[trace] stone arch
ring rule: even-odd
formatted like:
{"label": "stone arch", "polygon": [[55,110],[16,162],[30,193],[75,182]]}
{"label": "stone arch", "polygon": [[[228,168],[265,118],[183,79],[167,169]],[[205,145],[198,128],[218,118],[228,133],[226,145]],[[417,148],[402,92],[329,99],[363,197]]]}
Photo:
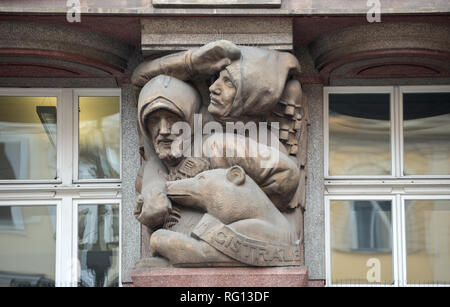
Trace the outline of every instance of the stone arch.
{"label": "stone arch", "polygon": [[129,78],[127,71],[128,60],[134,51],[134,47],[117,39],[88,30],[59,25],[57,26],[49,24],[11,21],[0,23],[0,74],[4,77],[26,77],[73,78],[114,78],[118,85],[125,79]]}
{"label": "stone arch", "polygon": [[325,34],[310,44],[309,47],[315,66],[319,71],[322,79],[327,85],[334,78],[393,78],[416,77],[450,77],[450,27],[442,25],[423,23],[383,23],[349,27]]}

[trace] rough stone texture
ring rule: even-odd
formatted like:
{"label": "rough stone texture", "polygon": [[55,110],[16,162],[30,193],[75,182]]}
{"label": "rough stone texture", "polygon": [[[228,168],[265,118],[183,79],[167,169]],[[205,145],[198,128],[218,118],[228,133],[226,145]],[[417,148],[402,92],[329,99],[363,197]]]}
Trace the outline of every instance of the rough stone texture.
{"label": "rough stone texture", "polygon": [[40,78],[32,78],[10,77],[0,77],[0,87],[24,87],[47,88],[116,88],[117,86],[116,80],[113,78]]}
{"label": "rough stone texture", "polygon": [[375,78],[365,79],[342,78],[338,79],[331,79],[330,86],[384,86],[407,85],[450,85],[450,77],[444,77],[442,78],[381,78],[373,79]]}
{"label": "rough stone texture", "polygon": [[[120,1],[102,0],[91,0],[87,1],[80,1],[81,5],[81,12],[85,14],[109,14],[114,13],[127,14],[158,14],[162,15],[173,14],[181,15],[194,14],[203,15],[210,14],[229,14],[240,15],[244,14],[263,15],[276,15],[334,14],[353,13],[366,14],[368,10],[367,1],[343,0],[338,1],[322,0],[285,0],[281,1],[281,8],[255,8],[251,9],[241,8],[157,8],[153,7],[150,0],[124,0]],[[392,0],[382,0],[381,13],[419,13],[442,12],[449,12],[450,8],[448,4],[448,0],[410,0],[406,1]],[[67,13],[66,1],[44,0],[39,1],[19,0],[2,0],[0,4],[0,12],[16,12]]]}
{"label": "rough stone texture", "polygon": [[[389,74],[399,76],[406,78],[414,76],[416,79],[418,75],[425,73],[434,77],[438,77],[443,74],[450,75],[450,61],[446,61],[433,57],[415,56],[411,55],[407,57],[395,56],[388,57],[379,55],[380,56],[368,59],[355,60],[335,68],[330,75],[332,77],[336,76],[336,79],[340,79],[344,76],[352,77],[353,76],[357,77],[361,76],[363,77],[372,76],[377,78],[375,79],[382,79],[384,76]],[[368,74],[367,71],[378,67],[385,68],[389,68],[391,65],[397,65],[396,70],[385,73],[381,70],[376,71],[375,74]],[[415,67],[415,70],[411,69],[407,70],[400,65]]]}
{"label": "rough stone texture", "polygon": [[[102,77],[111,77],[110,74],[100,69],[87,65],[80,63],[65,61],[59,59],[38,57],[10,56],[0,56],[0,64],[5,67],[9,63],[13,63],[16,65],[32,65],[38,63],[42,66],[51,67],[55,68],[55,67],[64,69],[68,71],[80,72],[81,71],[86,73],[91,76]],[[18,77],[23,77],[23,73],[16,76]],[[78,74],[75,78],[81,78]],[[31,75],[31,77],[35,77],[37,75]],[[2,71],[6,71],[3,68]]]}
{"label": "rough stone texture", "polygon": [[132,275],[134,286],[159,287],[301,287],[308,286],[308,274],[305,267],[294,267],[290,268],[177,268],[155,269],[139,269],[133,270]]}
{"label": "rough stone texture", "polygon": [[281,7],[281,0],[152,0],[152,5],[155,7]]}
{"label": "rough stone texture", "polygon": [[141,236],[140,225],[133,214],[136,196],[135,193],[135,179],[138,171],[140,159],[138,149],[137,120],[137,109],[134,102],[133,94],[131,85],[124,85],[122,88],[122,164],[122,282],[131,282],[130,272],[134,267],[140,258],[140,240]]}
{"label": "rough stone texture", "polygon": [[305,220],[304,232],[305,248],[305,262],[311,279],[325,279],[325,247],[324,234],[325,230],[324,219],[324,163],[323,159],[324,155],[323,147],[323,87],[320,85],[303,85],[303,90],[308,99],[310,114],[310,124],[308,138],[307,173],[306,198],[306,208],[304,216]]}
{"label": "rough stone texture", "polygon": [[170,50],[184,50],[203,45],[216,40],[229,40],[236,44],[240,44],[254,46],[283,50],[293,50],[293,27],[291,18],[251,17],[240,18],[226,17],[185,18],[169,17],[159,18],[152,18],[142,19],[142,48],[144,55],[148,55],[152,53]]}
{"label": "rough stone texture", "polygon": [[[323,127],[323,86],[320,84],[301,84],[308,101],[310,124],[308,131],[307,172],[306,191],[306,206],[304,216],[304,236],[305,264],[308,269],[308,274],[311,279],[316,280],[320,280],[325,279],[325,250],[324,197],[324,176]],[[299,59],[302,71],[302,76],[314,76],[318,74],[311,56],[306,46],[299,46],[295,51],[295,55]]]}
{"label": "rough stone texture", "polygon": [[118,69],[126,69],[126,64],[133,51],[132,47],[122,42],[94,32],[78,29],[67,26],[56,26],[39,23],[13,22],[2,22],[0,25],[0,47],[3,49],[27,49],[51,52],[56,52],[59,54],[71,54],[76,53],[76,60],[80,57],[86,58]]}
{"label": "rough stone texture", "polygon": [[323,35],[309,46],[317,68],[321,69],[333,62],[355,54],[369,52],[398,49],[434,50],[433,57],[438,53],[448,53],[450,48],[450,26],[436,25],[428,23],[379,23],[341,29]]}
{"label": "rough stone texture", "polygon": [[309,280],[308,283],[308,287],[324,287],[325,285],[325,280]]}

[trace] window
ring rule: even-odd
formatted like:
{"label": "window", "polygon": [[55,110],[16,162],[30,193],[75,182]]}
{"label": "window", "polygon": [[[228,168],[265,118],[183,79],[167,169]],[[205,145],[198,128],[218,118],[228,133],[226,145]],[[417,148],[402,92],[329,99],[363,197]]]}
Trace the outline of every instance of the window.
{"label": "window", "polygon": [[80,264],[79,273],[78,286],[119,286],[120,282],[119,275],[119,261],[120,225],[120,207],[117,200],[88,201],[76,201],[75,204],[78,217],[78,222],[77,241],[77,245],[74,249],[79,251],[77,257]]}
{"label": "window", "polygon": [[67,89],[0,89],[0,246],[9,247],[0,249],[0,286],[120,286],[120,214],[121,192],[121,151],[120,90],[112,89],[103,90]]}
{"label": "window", "polygon": [[44,201],[38,202],[35,201],[31,202],[0,202],[0,206],[4,212],[10,210],[20,214],[14,217],[14,224],[21,226],[14,228],[6,228],[8,221],[0,220],[0,256],[0,286],[54,286],[56,275],[56,255],[57,235],[56,230],[57,202],[53,201]]}
{"label": "window", "polygon": [[395,286],[416,285],[450,285],[450,86],[401,86],[397,87],[327,87],[324,91],[325,171],[326,261],[328,285],[391,285]]}
{"label": "window", "polygon": [[44,97],[34,96],[0,96],[0,180],[58,180],[56,159],[57,134],[56,130],[57,126],[56,120],[57,116],[57,97],[51,96]]}
{"label": "window", "polygon": [[78,158],[77,179],[81,180],[92,179],[120,179],[120,97],[83,97],[78,97],[79,102],[78,131]]}

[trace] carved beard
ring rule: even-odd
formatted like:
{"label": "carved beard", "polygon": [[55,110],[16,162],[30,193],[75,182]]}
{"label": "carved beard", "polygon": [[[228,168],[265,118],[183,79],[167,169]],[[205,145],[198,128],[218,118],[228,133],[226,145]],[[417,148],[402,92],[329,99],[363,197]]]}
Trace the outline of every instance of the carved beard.
{"label": "carved beard", "polygon": [[163,144],[158,144],[156,141],[154,144],[155,151],[158,156],[166,165],[171,166],[176,166],[182,159],[182,157],[175,157],[173,154],[171,147]]}

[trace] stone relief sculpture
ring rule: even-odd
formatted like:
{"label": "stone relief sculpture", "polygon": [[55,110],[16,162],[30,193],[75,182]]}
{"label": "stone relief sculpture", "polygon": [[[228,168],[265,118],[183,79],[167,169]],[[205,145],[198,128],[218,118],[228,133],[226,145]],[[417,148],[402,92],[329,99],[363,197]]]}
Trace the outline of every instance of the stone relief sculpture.
{"label": "stone relief sculpture", "polygon": [[[138,121],[142,141],[141,154],[144,161],[136,181],[137,197],[135,212],[136,219],[151,230],[150,244],[151,256],[141,261],[141,266],[177,266],[184,267],[221,266],[292,266],[301,264],[302,215],[304,204],[306,150],[307,106],[299,82],[291,77],[301,71],[297,59],[291,54],[260,48],[235,45],[228,41],[217,41],[198,48],[145,62],[136,68],[132,79],[138,103]],[[241,133],[224,129],[231,123],[239,127],[254,127],[257,133]],[[198,136],[195,126],[215,123],[209,131]],[[174,128],[180,121],[189,127],[187,135]],[[268,131],[263,131],[261,123],[268,123]],[[200,137],[200,150],[197,142]]]}

